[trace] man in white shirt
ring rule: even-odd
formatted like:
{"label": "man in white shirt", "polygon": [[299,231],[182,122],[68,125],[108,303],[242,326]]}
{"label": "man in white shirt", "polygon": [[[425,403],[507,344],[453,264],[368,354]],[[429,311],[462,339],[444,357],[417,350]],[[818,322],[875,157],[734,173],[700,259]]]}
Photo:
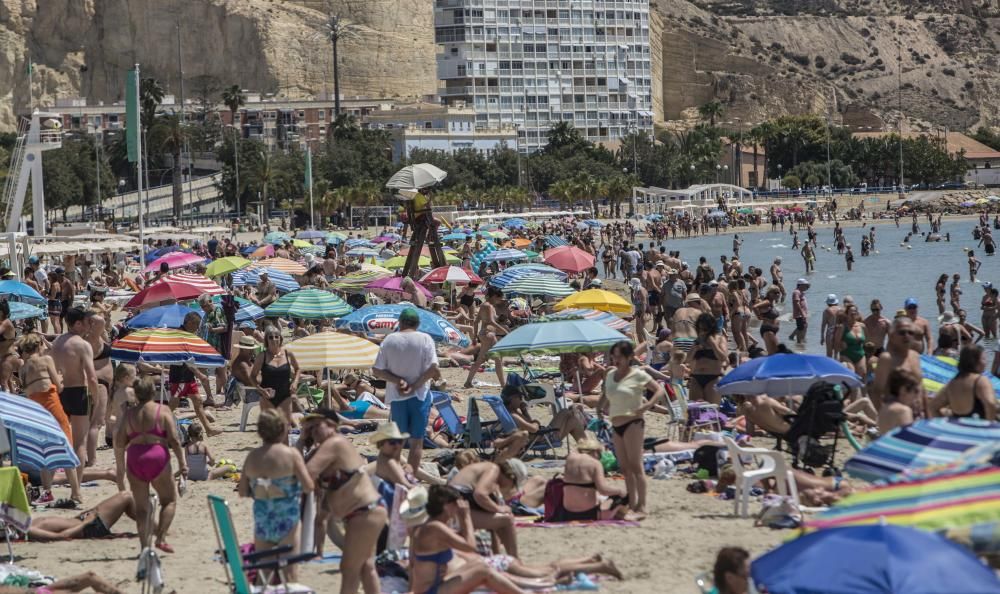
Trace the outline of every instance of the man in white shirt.
{"label": "man in white shirt", "polygon": [[415,469],[420,466],[424,437],[433,400],[430,396],[430,381],[440,377],[437,354],[433,340],[428,334],[417,331],[420,324],[418,312],[411,307],[400,312],[398,331],[386,337],[382,342],[373,370],[376,377],[386,381],[385,400],[390,407],[391,420],[396,423],[401,431],[409,434],[409,448],[408,463]]}

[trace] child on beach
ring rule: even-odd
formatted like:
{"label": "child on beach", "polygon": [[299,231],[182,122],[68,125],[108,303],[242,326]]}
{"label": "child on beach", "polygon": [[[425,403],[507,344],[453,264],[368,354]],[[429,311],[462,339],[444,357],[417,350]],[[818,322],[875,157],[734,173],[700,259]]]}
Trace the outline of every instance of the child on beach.
{"label": "child on beach", "polygon": [[236,471],[232,465],[226,465],[213,468],[216,462],[204,441],[204,429],[199,422],[195,421],[188,426],[187,434],[188,440],[184,447],[184,451],[189,471],[187,480],[198,481],[213,480],[221,478]]}

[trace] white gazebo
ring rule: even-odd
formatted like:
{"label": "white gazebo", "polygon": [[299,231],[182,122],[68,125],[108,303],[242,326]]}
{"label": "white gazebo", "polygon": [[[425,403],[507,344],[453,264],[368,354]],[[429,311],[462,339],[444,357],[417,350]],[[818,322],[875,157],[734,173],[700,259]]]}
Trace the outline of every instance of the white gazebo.
{"label": "white gazebo", "polygon": [[689,209],[696,213],[706,210],[716,209],[723,205],[728,209],[749,205],[753,202],[753,192],[745,188],[729,184],[702,184],[679,190],[673,190],[656,187],[634,187],[632,200],[636,207],[641,204],[645,206],[646,214],[659,213],[669,210]]}

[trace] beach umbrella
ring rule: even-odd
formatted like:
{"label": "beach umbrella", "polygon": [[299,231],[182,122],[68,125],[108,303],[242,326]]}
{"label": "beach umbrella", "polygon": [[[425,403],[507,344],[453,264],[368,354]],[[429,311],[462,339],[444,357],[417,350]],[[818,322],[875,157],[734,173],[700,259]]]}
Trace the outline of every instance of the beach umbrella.
{"label": "beach umbrella", "polygon": [[371,241],[374,243],[390,243],[398,241],[402,239],[400,235],[393,233],[384,233],[380,235]]}
{"label": "beach umbrella", "polygon": [[729,395],[737,394],[781,396],[804,394],[816,382],[822,380],[835,384],[845,383],[851,387],[862,387],[861,378],[834,359],[820,355],[790,354],[775,354],[770,356],[753,359],[728,372],[717,384],[716,389],[719,393]]}
{"label": "beach umbrella", "polygon": [[35,318],[44,319],[47,315],[47,311],[41,307],[22,302],[10,301],[8,304],[10,311],[9,319],[13,321],[18,321],[26,319]]}
{"label": "beach umbrella", "polygon": [[361,268],[359,272],[372,272],[376,273],[381,276],[392,276],[393,272],[381,266],[368,262],[361,263]]}
{"label": "beach umbrella", "polygon": [[313,247],[313,244],[309,242],[302,239],[295,238],[291,240],[292,246],[298,248],[304,248]]}
{"label": "beach umbrella", "polygon": [[960,203],[961,208],[962,207],[972,207],[976,205],[976,203],[972,201],[964,201]]}
{"label": "beach umbrella", "polygon": [[646,219],[652,221],[659,221],[663,219],[663,215],[661,214],[656,213],[648,215],[647,215]]}
{"label": "beach umbrella", "polygon": [[270,244],[281,244],[287,241],[291,241],[291,237],[286,233],[278,231],[268,233],[264,236],[263,241]]}
{"label": "beach umbrella", "polygon": [[522,218],[517,217],[508,219],[501,223],[501,226],[510,229],[520,229],[526,227],[527,221]]}
{"label": "beach umbrella", "polygon": [[503,289],[504,292],[525,295],[535,295],[551,297],[566,297],[576,292],[575,290],[563,281],[552,276],[540,274],[533,275],[520,278],[508,284]]}
{"label": "beach umbrella", "polygon": [[610,313],[589,309],[568,309],[545,316],[546,319],[553,320],[576,319],[583,319],[595,322],[600,323],[614,330],[621,331],[629,328],[631,323]]}
{"label": "beach umbrella", "polygon": [[530,247],[533,243],[532,240],[525,238],[514,238],[513,243],[514,247],[518,249],[522,249]]}
{"label": "beach umbrella", "polygon": [[329,244],[337,244],[346,241],[348,237],[346,234],[339,232],[329,232],[324,236],[324,241]]}
{"label": "beach umbrella", "polygon": [[601,289],[588,289],[569,296],[556,304],[554,310],[559,311],[572,308],[577,309],[593,309],[607,312],[628,314],[632,312],[632,304],[614,292]]}
{"label": "beach umbrella", "polygon": [[363,338],[337,332],[325,331],[295,340],[288,344],[288,350],[294,354],[300,369],[310,371],[328,369],[364,369],[372,367],[379,351],[379,346]]}
{"label": "beach umbrella", "polygon": [[234,272],[250,265],[252,261],[236,256],[230,256],[215,260],[208,265],[206,269],[206,276],[213,278]]}
{"label": "beach umbrella", "polygon": [[568,279],[568,274],[549,265],[542,263],[520,263],[508,267],[500,274],[511,273],[519,273],[527,271],[553,276],[563,280]]}
{"label": "beach umbrella", "polygon": [[177,303],[155,307],[147,310],[126,321],[125,326],[131,329],[154,328],[181,328],[184,318],[193,311],[203,318],[203,312],[197,304],[193,306],[186,306]]}
{"label": "beach umbrella", "polygon": [[583,221],[583,223],[591,227],[598,228],[602,226],[602,223],[594,219],[588,219]]}
{"label": "beach umbrella", "polygon": [[154,328],[147,328],[135,331],[112,343],[111,358],[115,361],[134,364],[140,361],[150,364],[171,365],[190,363],[198,367],[221,367],[226,365],[226,359],[205,341],[193,334],[181,330]]}
{"label": "beach umbrella", "polygon": [[377,257],[381,253],[378,249],[359,246],[348,250],[345,254],[346,256],[357,257]]}
{"label": "beach umbrella", "polygon": [[[392,270],[397,270],[404,267],[406,260],[406,256],[396,256],[385,261],[381,264],[384,268]],[[426,256],[420,256],[418,259],[418,267],[423,268],[428,267],[432,264],[430,258]]]}
{"label": "beach umbrella", "polygon": [[466,284],[473,283],[482,284],[483,280],[480,277],[470,270],[454,266],[445,266],[434,269],[421,278],[420,282],[426,284],[439,284],[447,282],[455,284]]}
{"label": "beach umbrella", "polygon": [[334,280],[329,283],[329,288],[345,292],[352,291],[361,291],[368,283],[381,278],[391,277],[393,273],[387,270],[383,272],[362,270],[354,272]]}
{"label": "beach umbrella", "polygon": [[350,249],[361,246],[368,247],[374,247],[373,243],[367,239],[363,238],[353,238],[345,240],[344,244],[346,248]]}
{"label": "beach umbrella", "polygon": [[[235,317],[235,322],[240,323],[246,321],[253,321],[264,317],[266,312],[258,305],[247,299],[240,297],[235,297],[238,308]],[[211,299],[218,306],[222,305],[222,296],[216,296]],[[192,303],[188,306],[194,310],[201,312],[202,310],[200,305],[196,303]]]}
{"label": "beach umbrella", "polygon": [[323,239],[329,235],[325,232],[311,229],[310,230],[306,230],[296,233],[296,238],[305,240],[314,239]]}
{"label": "beach umbrella", "polygon": [[8,298],[13,297],[17,298],[44,302],[46,299],[36,290],[26,283],[16,280],[4,280],[0,282],[0,296]]}
{"label": "beach umbrella", "polygon": [[972,418],[936,418],[919,420],[908,426],[895,428],[855,454],[845,465],[845,471],[852,476],[870,482],[889,478],[905,471],[952,463],[959,459],[963,453],[979,445],[1000,440],[1000,424]]}
{"label": "beach umbrella", "polygon": [[992,571],[967,550],[939,535],[905,527],[886,525],[844,527],[818,531],[790,541],[753,561],[751,569],[752,578],[758,590],[774,594],[984,594],[1000,592],[1000,581]]}
{"label": "beach umbrella", "polygon": [[527,324],[516,329],[504,337],[489,351],[491,355],[511,356],[529,353],[553,355],[557,354],[590,352],[607,350],[616,343],[627,339],[623,334],[599,323],[586,320],[560,320]]}
{"label": "beach umbrella", "polygon": [[884,523],[909,526],[935,531],[1000,521],[1000,467],[990,465],[971,471],[963,470],[938,472],[928,477],[912,478],[852,493],[839,501],[831,508],[812,517],[806,524],[807,529],[826,529],[839,526]]}
{"label": "beach umbrella", "polygon": [[284,317],[310,319],[324,319],[341,317],[353,311],[353,308],[342,299],[330,291],[309,287],[294,291],[282,296],[264,310],[267,317]]}
{"label": "beach umbrella", "polygon": [[163,264],[166,264],[169,270],[181,268],[204,262],[205,258],[198,255],[186,252],[176,251],[178,252],[172,252],[158,258],[150,263],[145,267],[144,272],[155,272],[160,270]]}
{"label": "beach umbrella", "polygon": [[544,252],[544,262],[549,265],[564,272],[577,274],[594,266],[595,262],[595,256],[581,249],[574,246],[563,246],[550,249]]}
{"label": "beach umbrella", "polygon": [[251,258],[266,258],[271,257],[275,254],[274,246],[267,244],[258,247],[249,254]]}
{"label": "beach umbrella", "polygon": [[175,244],[171,245],[165,246],[146,253],[144,257],[144,262],[148,263],[168,253],[182,250],[182,246]]}
{"label": "beach umbrella", "polygon": [[260,283],[260,275],[266,273],[271,281],[275,286],[279,293],[287,293],[299,289],[299,283],[289,274],[276,269],[266,268],[246,268],[233,273],[232,281],[234,286],[243,286],[245,285],[256,286]]}
{"label": "beach umbrella", "polygon": [[190,284],[178,282],[159,282],[144,289],[132,297],[123,307],[128,308],[138,308],[149,305],[155,305],[167,301],[181,301],[195,299],[204,293],[203,289]]}
{"label": "beach umbrella", "polygon": [[716,209],[711,211],[707,213],[707,217],[712,218],[723,218],[727,217],[727,213],[724,211]]}
{"label": "beach umbrella", "polygon": [[556,235],[546,235],[544,238],[545,245],[549,248],[554,248],[566,246],[570,245],[566,240]]}
{"label": "beach umbrella", "polygon": [[485,260],[489,262],[502,262],[523,259],[527,257],[524,252],[516,249],[508,248],[503,249],[498,249],[491,252],[485,256]]}
{"label": "beach umbrella", "polygon": [[465,241],[469,236],[468,234],[459,232],[452,232],[439,238],[443,241]]}
{"label": "beach umbrella", "polygon": [[[373,305],[362,308],[338,320],[336,324],[338,328],[347,328],[354,332],[365,334],[370,336],[390,334],[395,331],[398,325],[398,317],[404,309],[414,307],[409,304],[393,304],[391,305]],[[471,344],[470,340],[456,326],[446,319],[427,310],[415,308],[420,318],[419,330],[431,336],[437,342],[463,348]]]}
{"label": "beach umbrella", "polygon": [[1000,196],[995,195],[991,195],[986,197],[986,199],[991,202],[1000,202]]}
{"label": "beach umbrella", "polygon": [[[367,284],[366,288],[378,294],[378,292],[389,293],[406,293],[401,285],[404,277],[394,276],[375,280]],[[417,289],[428,299],[433,299],[433,293],[417,282],[413,282]]]}
{"label": "beach umbrella", "polygon": [[250,265],[253,268],[266,268],[278,270],[293,275],[301,275],[306,273],[306,267],[299,263],[289,259],[280,257],[275,257],[256,262]]}
{"label": "beach umbrella", "polygon": [[[953,358],[941,356],[920,355],[920,363],[924,388],[931,393],[935,393],[958,374],[957,361]],[[991,382],[995,394],[1000,399],[1000,379],[990,373],[983,373]]]}
{"label": "beach umbrella", "polygon": [[509,240],[510,236],[505,232],[501,230],[492,231],[487,233],[488,236],[494,239],[503,240],[501,241]]}
{"label": "beach umbrella", "polygon": [[0,422],[7,429],[12,430],[17,453],[17,462],[19,466],[40,470],[73,469],[80,465],[80,461],[66,435],[54,417],[39,404],[27,398],[0,391]]}
{"label": "beach umbrella", "polygon": [[392,189],[420,189],[432,186],[444,180],[447,176],[446,172],[433,165],[425,163],[421,163],[405,167],[393,175],[387,183],[386,187]]}
{"label": "beach umbrella", "polygon": [[199,288],[203,292],[212,295],[220,295],[226,293],[218,283],[202,275],[189,273],[175,273],[161,277],[152,286],[165,283],[180,283],[193,286]]}

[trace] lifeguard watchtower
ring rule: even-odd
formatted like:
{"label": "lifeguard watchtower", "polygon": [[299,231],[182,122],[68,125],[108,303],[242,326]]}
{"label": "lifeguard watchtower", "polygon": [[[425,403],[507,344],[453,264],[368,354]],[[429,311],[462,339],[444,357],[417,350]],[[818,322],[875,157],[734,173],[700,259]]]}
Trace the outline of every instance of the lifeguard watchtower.
{"label": "lifeguard watchtower", "polygon": [[45,236],[46,226],[42,161],[42,152],[62,147],[63,128],[61,114],[35,111],[30,118],[23,118],[19,124],[17,140],[11,156],[10,168],[2,199],[7,233],[18,232],[29,182],[32,190],[32,210],[33,236]]}

